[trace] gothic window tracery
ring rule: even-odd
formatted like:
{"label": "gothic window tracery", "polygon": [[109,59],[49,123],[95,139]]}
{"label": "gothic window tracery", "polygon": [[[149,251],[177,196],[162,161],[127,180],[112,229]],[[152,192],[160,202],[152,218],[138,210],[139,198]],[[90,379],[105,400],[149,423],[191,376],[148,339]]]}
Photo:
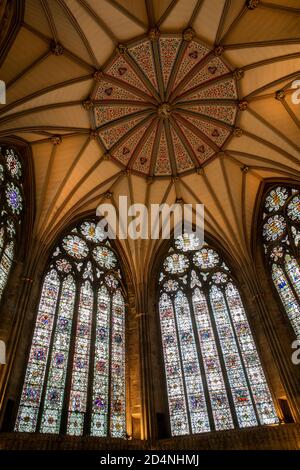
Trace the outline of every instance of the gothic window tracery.
{"label": "gothic window tracery", "polygon": [[57,245],[52,255],[43,281],[35,326],[15,428],[19,432],[64,433],[78,436],[83,435],[121,437],[125,437],[125,302],[118,256],[94,221],[86,220],[68,232]]}
{"label": "gothic window tracery", "polygon": [[2,298],[12,266],[15,255],[16,245],[20,232],[23,209],[22,165],[20,157],[17,151],[12,147],[1,145],[0,150],[0,241],[0,299]]}
{"label": "gothic window tracery", "polygon": [[299,264],[300,248],[300,193],[299,189],[283,185],[278,185],[271,188],[266,194],[263,207],[263,211],[262,234],[266,259],[270,270],[272,279],[287,316],[297,337],[300,338],[300,268]]}

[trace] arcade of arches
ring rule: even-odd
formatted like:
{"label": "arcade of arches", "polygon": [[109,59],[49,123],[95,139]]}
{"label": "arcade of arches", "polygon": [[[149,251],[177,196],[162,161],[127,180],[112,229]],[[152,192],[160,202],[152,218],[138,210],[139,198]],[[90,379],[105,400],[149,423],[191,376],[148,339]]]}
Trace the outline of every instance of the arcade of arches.
{"label": "arcade of arches", "polygon": [[[0,345],[5,357],[0,366],[0,449],[300,449],[300,321],[300,108],[295,81],[300,78],[299,27],[299,0],[187,0],[5,0],[0,7],[0,78],[6,84],[6,103],[0,105]],[[119,196],[127,196],[129,204],[205,204],[205,240],[203,245],[194,233],[164,239],[107,239],[96,215],[97,205],[107,203],[119,211]]]}

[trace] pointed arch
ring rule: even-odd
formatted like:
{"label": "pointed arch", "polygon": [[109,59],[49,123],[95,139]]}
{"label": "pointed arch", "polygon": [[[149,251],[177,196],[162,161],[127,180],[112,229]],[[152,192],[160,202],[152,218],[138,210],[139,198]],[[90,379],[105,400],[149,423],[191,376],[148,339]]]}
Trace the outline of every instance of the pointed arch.
{"label": "pointed arch", "polygon": [[261,201],[260,216],[260,236],[262,240],[266,266],[268,270],[279,299],[296,337],[300,339],[300,229],[300,190],[297,184],[282,182],[272,184],[266,189]]}
{"label": "pointed arch", "polygon": [[126,402],[125,377],[125,294],[118,254],[94,219],[87,218],[66,230],[57,243],[51,255],[43,277],[39,304],[30,352],[15,425],[15,430],[19,432],[36,432],[58,434],[122,437],[126,435],[125,422]]}

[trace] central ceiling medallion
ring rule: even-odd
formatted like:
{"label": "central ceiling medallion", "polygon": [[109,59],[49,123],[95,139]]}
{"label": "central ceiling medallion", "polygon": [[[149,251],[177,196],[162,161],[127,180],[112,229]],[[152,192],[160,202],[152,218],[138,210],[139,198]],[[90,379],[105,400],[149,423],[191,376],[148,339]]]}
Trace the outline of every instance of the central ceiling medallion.
{"label": "central ceiling medallion", "polygon": [[166,118],[170,117],[171,111],[171,105],[168,103],[162,103],[162,104],[158,106],[157,110],[159,115]]}
{"label": "central ceiling medallion", "polygon": [[211,50],[193,35],[193,31],[189,29],[190,34],[154,34],[134,40],[126,45],[120,45],[99,76],[92,98],[94,103],[93,111],[100,139],[112,159],[125,168],[145,176],[167,177],[198,171],[201,166],[212,159],[222,148],[234,130],[237,112],[238,95],[236,81],[232,70],[216,52]]}

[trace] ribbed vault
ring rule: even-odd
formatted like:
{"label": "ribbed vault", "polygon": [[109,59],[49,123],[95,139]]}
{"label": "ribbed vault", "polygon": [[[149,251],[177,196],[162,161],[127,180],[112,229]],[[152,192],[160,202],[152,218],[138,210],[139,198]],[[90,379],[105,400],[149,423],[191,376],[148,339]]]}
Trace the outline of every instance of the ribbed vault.
{"label": "ribbed vault", "polygon": [[[0,107],[0,137],[15,135],[29,142],[33,153],[36,184],[36,216],[34,228],[32,262],[37,260],[42,246],[47,246],[63,225],[83,212],[94,211],[100,202],[109,202],[117,206],[119,195],[128,195],[130,203],[184,202],[205,204],[207,230],[218,238],[238,262],[247,263],[251,256],[251,229],[256,199],[260,184],[267,178],[299,178],[300,107],[292,103],[292,82],[300,75],[300,12],[298,0],[249,1],[239,0],[149,0],[141,1],[119,0],[26,0],[24,22],[1,68],[1,78],[7,82],[7,105]],[[142,282],[159,241],[123,241],[123,246],[136,282]],[[131,130],[126,133],[121,145],[116,141],[110,142],[102,136],[112,134],[117,119],[132,126],[130,114],[135,118],[139,137],[134,141]],[[193,41],[204,51],[199,65],[187,66],[187,74],[182,73],[182,65],[192,42],[190,53],[196,57]],[[152,74],[150,60],[143,61],[133,52],[138,43],[157,52],[147,56],[154,61]],[[161,52],[162,42],[177,35],[177,48],[172,57]],[[213,82],[219,87],[230,79],[236,89],[230,97],[224,93],[218,96]],[[121,104],[113,101],[112,87],[120,87]],[[167,164],[159,166],[156,162],[164,158],[163,145],[166,146]],[[125,80],[129,66],[132,70],[131,83]],[[192,147],[193,135],[203,142]],[[210,88],[214,91],[205,95],[200,93]]]}

